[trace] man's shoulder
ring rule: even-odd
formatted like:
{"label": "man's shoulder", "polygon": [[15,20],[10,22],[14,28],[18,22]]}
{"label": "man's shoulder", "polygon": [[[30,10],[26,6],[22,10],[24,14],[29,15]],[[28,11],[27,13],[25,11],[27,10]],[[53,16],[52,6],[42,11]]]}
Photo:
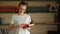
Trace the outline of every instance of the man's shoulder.
{"label": "man's shoulder", "polygon": [[25,13],[26,16],[30,16],[30,14]]}
{"label": "man's shoulder", "polygon": [[26,13],[25,13],[27,15],[31,15]]}

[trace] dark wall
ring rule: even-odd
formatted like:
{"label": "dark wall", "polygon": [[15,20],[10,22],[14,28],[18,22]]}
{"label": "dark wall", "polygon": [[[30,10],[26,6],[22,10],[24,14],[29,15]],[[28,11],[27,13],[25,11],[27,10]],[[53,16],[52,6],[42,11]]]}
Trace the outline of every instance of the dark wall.
{"label": "dark wall", "polygon": [[58,2],[59,6],[58,11],[57,20],[59,24],[60,22],[60,2]]}

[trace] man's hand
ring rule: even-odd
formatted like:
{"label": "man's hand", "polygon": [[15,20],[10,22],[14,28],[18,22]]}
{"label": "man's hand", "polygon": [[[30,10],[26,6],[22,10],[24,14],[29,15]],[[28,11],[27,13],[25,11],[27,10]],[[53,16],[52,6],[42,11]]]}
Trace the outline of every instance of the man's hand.
{"label": "man's hand", "polygon": [[14,26],[11,24],[9,26],[9,31],[12,31]]}
{"label": "man's hand", "polygon": [[36,24],[31,24],[28,26],[34,26]]}
{"label": "man's hand", "polygon": [[20,28],[19,24],[18,26],[9,26],[9,31],[15,30]]}

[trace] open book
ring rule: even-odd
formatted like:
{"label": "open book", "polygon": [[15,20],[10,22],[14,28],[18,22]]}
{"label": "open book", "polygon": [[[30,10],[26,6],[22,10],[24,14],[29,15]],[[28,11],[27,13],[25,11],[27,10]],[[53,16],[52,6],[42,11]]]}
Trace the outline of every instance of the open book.
{"label": "open book", "polygon": [[27,24],[21,24],[20,27],[22,28],[24,28],[31,27]]}

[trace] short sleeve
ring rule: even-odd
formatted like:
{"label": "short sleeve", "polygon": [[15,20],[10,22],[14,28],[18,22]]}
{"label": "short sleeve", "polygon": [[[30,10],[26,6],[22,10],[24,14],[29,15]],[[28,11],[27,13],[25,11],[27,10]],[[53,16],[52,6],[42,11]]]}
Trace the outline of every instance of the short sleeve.
{"label": "short sleeve", "polygon": [[14,24],[14,16],[12,16],[11,19],[10,23],[13,24]]}
{"label": "short sleeve", "polygon": [[30,23],[31,22],[31,18],[30,15],[27,15],[25,22],[26,23]]}

